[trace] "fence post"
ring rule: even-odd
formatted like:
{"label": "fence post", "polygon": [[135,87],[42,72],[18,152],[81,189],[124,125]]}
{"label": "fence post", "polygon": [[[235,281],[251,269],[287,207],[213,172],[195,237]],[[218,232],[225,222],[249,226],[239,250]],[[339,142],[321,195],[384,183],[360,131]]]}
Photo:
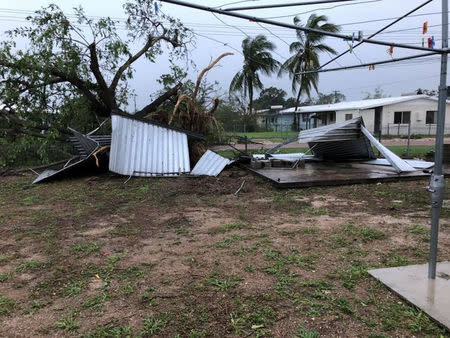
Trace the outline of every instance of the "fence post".
{"label": "fence post", "polygon": [[409,123],[408,126],[408,134],[407,149],[407,155],[409,158],[410,154],[410,145],[411,129],[411,123]]}

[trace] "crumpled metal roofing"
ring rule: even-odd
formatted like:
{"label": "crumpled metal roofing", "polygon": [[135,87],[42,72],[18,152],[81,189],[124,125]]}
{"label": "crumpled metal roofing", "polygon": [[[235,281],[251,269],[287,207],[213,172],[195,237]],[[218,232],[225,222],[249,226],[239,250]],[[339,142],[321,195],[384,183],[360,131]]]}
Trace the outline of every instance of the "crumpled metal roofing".
{"label": "crumpled metal roofing", "polygon": [[202,156],[195,166],[191,172],[192,175],[198,175],[217,176],[226,166],[230,164],[235,161],[230,160],[219,155],[212,151],[207,150]]}
{"label": "crumpled metal roofing", "polygon": [[362,126],[361,129],[363,133],[370,141],[380,152],[389,162],[396,170],[398,172],[408,172],[415,171],[416,169],[391,151],[380,143],[366,128]]}
{"label": "crumpled metal roofing", "polygon": [[128,116],[114,114],[111,116],[112,126],[112,137],[109,164],[110,171],[123,175],[140,176],[177,176],[181,174],[190,172],[190,165],[187,133],[170,128],[154,124],[150,121],[145,121]]}
{"label": "crumpled metal roofing", "polygon": [[361,128],[364,124],[361,116],[350,120],[317,128],[301,131],[298,137],[300,143],[308,143],[313,154],[318,158],[334,160],[351,159],[374,159],[375,155],[371,146],[370,142],[366,136],[362,133]]}
{"label": "crumpled metal roofing", "polygon": [[[65,176],[73,175],[77,175],[88,172],[96,173],[99,172],[103,172],[106,168],[103,154],[98,154],[100,152],[109,146],[110,142],[110,137],[106,135],[91,135],[100,128],[98,128],[91,132],[85,135],[71,128],[68,129],[75,135],[69,139],[79,154],[79,156],[75,156],[67,161],[63,167],[56,170],[52,169],[46,169],[32,182],[33,184]],[[101,156],[100,161],[97,155]]]}
{"label": "crumpled metal roofing", "polygon": [[361,126],[363,123],[361,117],[357,117],[343,122],[332,124],[321,127],[305,130],[300,131],[298,137],[298,143],[322,142],[341,141],[354,140],[359,139],[362,135],[361,130]]}

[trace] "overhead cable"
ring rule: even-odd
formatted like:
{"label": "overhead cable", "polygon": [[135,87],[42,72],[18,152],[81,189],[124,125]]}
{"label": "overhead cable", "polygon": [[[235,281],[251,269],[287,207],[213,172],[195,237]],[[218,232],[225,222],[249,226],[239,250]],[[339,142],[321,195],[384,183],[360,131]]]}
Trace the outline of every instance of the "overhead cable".
{"label": "overhead cable", "polygon": [[[353,37],[343,34],[305,27],[269,20],[256,17],[233,12],[216,9],[196,4],[178,0],[160,0],[163,2],[201,10],[238,18],[245,19],[255,22],[259,22],[271,25],[288,28],[296,30],[338,38],[348,41],[355,39]],[[367,39],[364,38],[359,41],[371,44],[387,46],[392,46],[400,48],[418,50],[436,53],[446,53],[448,50],[438,49],[434,49],[415,46],[406,45],[398,43]]]}

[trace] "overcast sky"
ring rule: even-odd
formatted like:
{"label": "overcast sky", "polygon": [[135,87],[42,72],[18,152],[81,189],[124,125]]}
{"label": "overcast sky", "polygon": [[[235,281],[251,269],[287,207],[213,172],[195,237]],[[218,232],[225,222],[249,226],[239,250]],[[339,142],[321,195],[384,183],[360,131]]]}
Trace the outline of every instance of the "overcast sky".
{"label": "overcast sky", "polygon": [[[222,59],[219,66],[209,72],[208,81],[218,80],[223,91],[226,91],[233,76],[242,66],[242,56],[236,50],[240,50],[242,40],[248,35],[253,37],[262,33],[275,43],[277,47],[274,57],[282,62],[289,57],[288,44],[295,41],[295,31],[266,25],[260,26],[254,22],[228,17],[220,17],[224,24],[216,18],[213,14],[170,4],[160,3],[161,10],[170,15],[179,18],[196,33],[196,48],[192,50],[190,56],[200,69],[208,65],[210,61],[222,53],[230,51],[236,55]],[[338,89],[349,99],[359,99],[365,96],[365,92],[373,92],[378,85],[388,95],[395,96],[411,92],[418,88],[437,89],[439,82],[439,56],[376,67],[375,71],[363,69],[324,73],[320,75],[319,91],[325,94]],[[327,15],[330,22],[342,25],[342,33],[348,34],[362,30],[366,37],[390,22],[392,18],[401,16],[425,0],[360,0],[352,2],[304,6],[275,9],[246,11],[241,13],[262,17],[272,17],[281,22],[292,23],[293,16],[297,14],[305,22],[311,13]],[[125,1],[97,0],[67,0],[61,1],[31,0],[0,0],[0,30],[4,31],[23,24],[23,19],[29,10],[34,10],[53,2],[69,13],[73,12],[72,8],[81,5],[89,16],[109,16],[115,18],[125,18],[122,6]],[[415,13],[422,15],[405,19],[387,30],[392,31],[413,28],[406,31],[379,34],[376,39],[401,43],[421,45],[423,21],[428,21],[429,31],[426,37],[433,35],[437,41],[436,47],[441,47],[441,14],[430,14],[441,12],[441,1],[435,0]],[[167,57],[163,56],[158,59],[157,65],[141,61],[136,64],[136,74],[132,84],[137,94],[137,106],[140,107],[147,103],[150,95],[160,88],[155,80],[162,74],[168,72],[169,63]],[[364,63],[390,58],[387,52],[387,47],[364,44],[351,53],[326,67],[334,67]],[[282,78],[274,76],[269,78],[263,77],[264,87],[276,86],[285,90],[292,96],[290,79],[286,76]],[[325,42],[340,52],[348,48],[347,41],[328,37]],[[210,0],[206,1],[192,0],[192,2],[213,7],[219,7],[236,0]],[[420,51],[402,50],[395,48],[393,57],[398,57],[420,53]],[[277,0],[251,0],[237,5],[270,4]],[[320,62],[325,62],[331,58],[328,54],[322,54]],[[384,19],[389,20],[358,24],[354,22]],[[196,77],[197,70],[189,68],[192,79]],[[278,0],[282,3],[290,2],[286,0]],[[181,66],[187,67],[182,61]]]}

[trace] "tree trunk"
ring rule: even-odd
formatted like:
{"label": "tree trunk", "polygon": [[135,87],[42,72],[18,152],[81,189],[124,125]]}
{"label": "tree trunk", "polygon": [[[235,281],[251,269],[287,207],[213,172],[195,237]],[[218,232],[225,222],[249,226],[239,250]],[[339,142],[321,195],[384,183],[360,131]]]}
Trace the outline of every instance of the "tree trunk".
{"label": "tree trunk", "polygon": [[294,113],[294,122],[295,130],[298,131],[299,131],[299,128],[297,118],[297,112],[296,114],[299,105],[301,94],[301,88],[300,86],[299,91],[297,96],[296,103]]}

